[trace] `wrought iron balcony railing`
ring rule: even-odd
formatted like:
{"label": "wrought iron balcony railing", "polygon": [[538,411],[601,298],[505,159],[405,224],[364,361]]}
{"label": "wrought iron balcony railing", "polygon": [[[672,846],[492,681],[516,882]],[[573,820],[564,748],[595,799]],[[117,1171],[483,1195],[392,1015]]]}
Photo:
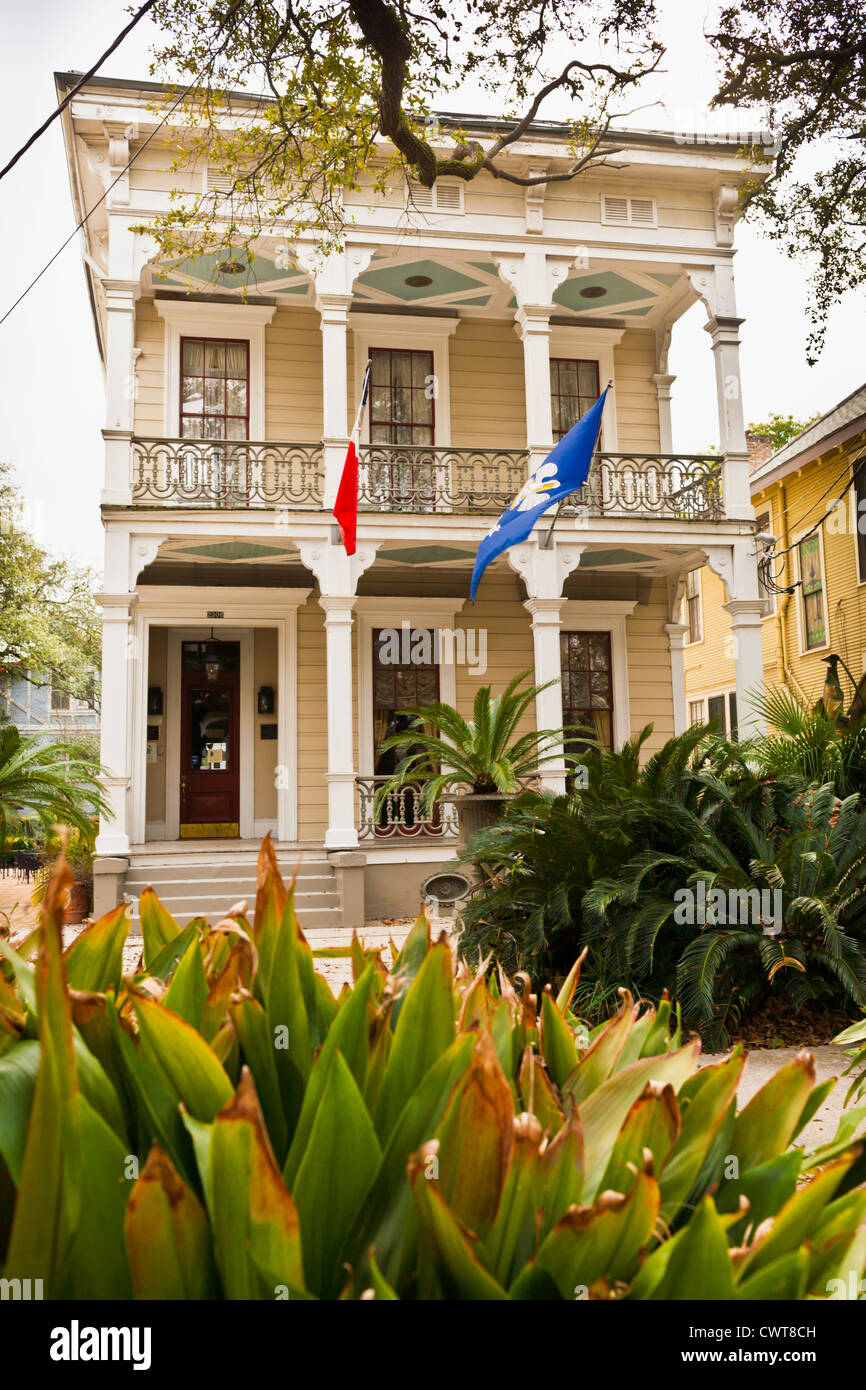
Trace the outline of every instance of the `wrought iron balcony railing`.
{"label": "wrought iron balcony railing", "polygon": [[303,443],[269,443],[246,441],[204,441],[184,439],[137,439],[133,440],[133,501],[179,506],[246,507],[286,506],[317,509],[322,506],[323,490],[322,446]]}
{"label": "wrought iron balcony railing", "polygon": [[433,837],[440,838],[455,837],[458,828],[456,810],[452,802],[436,802],[429,813],[422,806],[420,786],[407,784],[380,797],[381,789],[390,777],[369,775],[355,777],[358,794],[358,840],[421,838]]}
{"label": "wrought iron balcony railing", "polygon": [[[383,512],[496,512],[506,508],[526,479],[528,455],[526,450],[487,450],[409,446],[371,445],[359,450],[359,505],[364,509]],[[599,453],[594,457],[587,484],[567,501],[564,514],[594,516],[625,515],[686,520],[719,519],[723,514],[721,460],[715,456]]]}
{"label": "wrought iron balcony railing", "polygon": [[[136,438],[133,442],[133,501],[172,506],[323,508],[324,489],[322,450],[319,444]],[[498,513],[506,508],[526,480],[528,451],[370,444],[359,450],[359,506],[362,511],[385,513]],[[594,457],[587,484],[567,501],[563,514],[580,517],[619,516],[699,521],[723,518],[722,459],[709,455],[624,454],[599,453]]]}

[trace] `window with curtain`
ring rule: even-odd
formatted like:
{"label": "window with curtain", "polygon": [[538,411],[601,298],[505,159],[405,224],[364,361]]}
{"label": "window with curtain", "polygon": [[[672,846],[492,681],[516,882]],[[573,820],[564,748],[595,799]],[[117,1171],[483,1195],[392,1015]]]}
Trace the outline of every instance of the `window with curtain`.
{"label": "window with curtain", "polygon": [[[397,663],[390,660],[391,644],[387,639],[388,630],[374,630],[373,635],[373,668],[374,752],[374,771],[376,775],[391,775],[396,769],[398,759],[395,750],[380,751],[382,743],[388,735],[399,732],[408,727],[411,721],[407,716],[398,715],[398,711],[406,706],[427,705],[439,699],[438,667],[435,662],[425,663],[409,661]],[[412,629],[405,647],[407,657],[412,651],[412,641],[417,634],[426,632],[431,653],[435,648],[433,644],[435,635],[432,630]]]}
{"label": "window with curtain", "polygon": [[698,642],[702,640],[702,610],[701,575],[699,570],[693,570],[686,576],[686,602],[689,644]]}
{"label": "window with curtain", "polygon": [[826,645],[827,640],[824,593],[821,560],[820,534],[816,533],[801,541],[798,547],[803,611],[804,644],[807,650]]}
{"label": "window with curtain", "polygon": [[370,350],[371,372],[370,413],[370,443],[375,444],[432,445],[434,441],[434,404],[432,384],[434,380],[434,360],[432,351],[400,349],[374,348]]}
{"label": "window with curtain", "polygon": [[597,361],[550,358],[550,382],[553,434],[554,440],[558,442],[599,397],[599,369]]}
{"label": "window with curtain", "polygon": [[[560,649],[563,695],[563,721],[565,725],[582,725],[594,730],[598,742],[610,749],[614,748],[612,660],[610,632],[561,632],[560,637]],[[567,748],[573,753],[579,751],[579,741],[571,739]]]}
{"label": "window with curtain", "polygon": [[249,343],[244,340],[181,338],[180,436],[184,438],[214,440],[249,439]]}

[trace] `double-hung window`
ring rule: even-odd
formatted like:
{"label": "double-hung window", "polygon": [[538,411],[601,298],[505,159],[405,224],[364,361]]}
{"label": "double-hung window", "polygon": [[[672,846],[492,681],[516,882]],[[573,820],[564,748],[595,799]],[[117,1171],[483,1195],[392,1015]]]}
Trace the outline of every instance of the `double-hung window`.
{"label": "double-hung window", "polygon": [[[565,726],[584,726],[591,729],[599,743],[611,749],[614,745],[613,714],[614,710],[611,636],[609,632],[582,632],[562,632],[560,636],[560,650],[563,696],[563,721]],[[579,740],[569,740],[569,751],[576,752],[579,748]]]}
{"label": "double-hung window", "polygon": [[237,340],[183,337],[181,343],[180,435],[184,438],[206,440],[243,440],[249,438],[249,343],[245,340]]}
{"label": "double-hung window", "polygon": [[550,358],[550,383],[553,436],[557,443],[599,398],[599,366],[597,361],[559,358]]}

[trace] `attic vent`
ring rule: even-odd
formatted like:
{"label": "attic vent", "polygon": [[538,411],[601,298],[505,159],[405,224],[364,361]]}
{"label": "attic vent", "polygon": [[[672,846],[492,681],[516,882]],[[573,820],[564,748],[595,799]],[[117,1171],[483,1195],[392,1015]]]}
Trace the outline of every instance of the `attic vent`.
{"label": "attic vent", "polygon": [[208,166],[205,177],[205,191],[209,193],[216,192],[227,194],[231,192],[235,180],[231,174],[225,174]]}
{"label": "attic vent", "polygon": [[407,196],[407,207],[414,210],[462,213],[463,209],[463,183],[456,180],[443,180],[436,182],[432,188],[428,188],[415,181],[409,181]]}
{"label": "attic vent", "polygon": [[655,201],[650,198],[631,197],[604,195],[602,199],[602,220],[604,224],[644,226],[653,227],[657,225]]}

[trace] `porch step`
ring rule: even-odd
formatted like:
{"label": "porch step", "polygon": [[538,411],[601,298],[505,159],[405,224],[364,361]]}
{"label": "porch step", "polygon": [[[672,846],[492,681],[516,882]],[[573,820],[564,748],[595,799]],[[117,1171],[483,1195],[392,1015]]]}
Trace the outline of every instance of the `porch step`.
{"label": "porch step", "polygon": [[[169,850],[133,851],[123,890],[135,902],[132,933],[140,931],[137,902],[146,886],[151,886],[165,907],[182,926],[197,916],[206,916],[211,925],[240,901],[245,901],[251,914],[255,905],[257,849],[201,849],[194,847]],[[334,871],[323,854],[293,850],[277,853],[279,868],[287,881],[295,874],[295,901],[301,927],[341,929],[341,908]]]}

